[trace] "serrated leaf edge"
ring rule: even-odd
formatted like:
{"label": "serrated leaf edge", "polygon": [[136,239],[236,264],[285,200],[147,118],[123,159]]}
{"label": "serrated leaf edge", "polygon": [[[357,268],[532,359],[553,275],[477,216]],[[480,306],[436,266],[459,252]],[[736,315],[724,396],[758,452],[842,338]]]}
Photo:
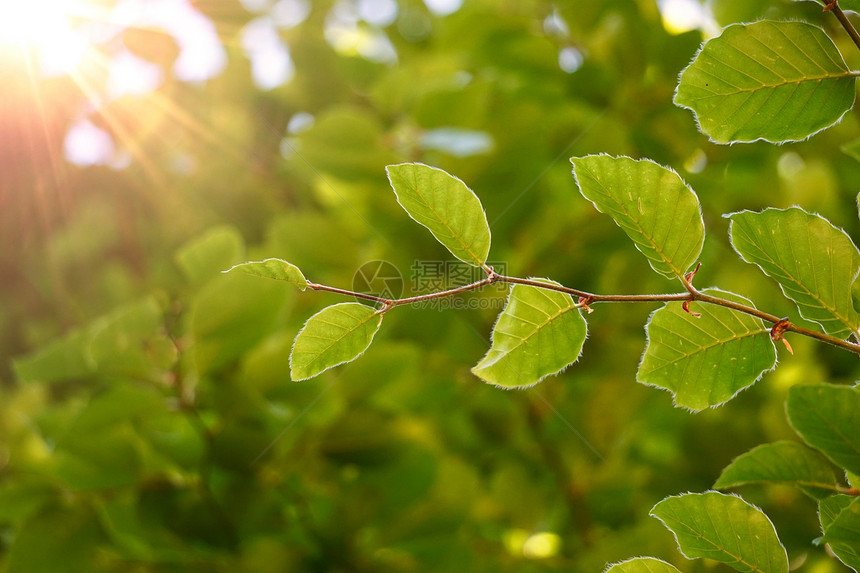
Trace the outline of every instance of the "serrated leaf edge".
{"label": "serrated leaf edge", "polygon": [[680,572],[675,566],[668,562],[664,560],[650,556],[636,556],[617,562],[607,564],[602,573],[608,573],[613,567],[623,565],[627,563],[632,561],[643,560],[651,560],[660,562],[668,566],[676,571]]}
{"label": "serrated leaf edge", "polygon": [[[235,270],[239,270],[252,276],[258,276],[262,278],[269,278],[273,280],[280,280],[289,284],[292,284],[302,291],[307,289],[309,282],[300,269],[295,265],[277,257],[272,257],[259,261],[248,261],[234,265],[228,269],[220,271],[223,275]],[[248,265],[255,264],[263,264],[270,261],[276,261],[288,265],[296,270],[305,282],[304,284],[283,279],[272,277],[250,272],[242,268]]]}
{"label": "serrated leaf edge", "polygon": [[[492,246],[492,234],[483,205],[476,193],[464,182],[459,178],[442,169],[418,162],[406,162],[402,163],[386,166],[386,176],[389,182],[389,185],[394,192],[397,202],[412,220],[430,231],[433,236],[444,248],[445,246],[432,230],[428,226],[414,218],[407,208],[402,204],[400,196],[391,180],[391,175],[388,167],[398,167],[408,165],[426,167],[433,170],[438,171],[450,177],[463,184],[464,188],[468,191],[477,199],[480,206],[484,224],[488,231],[490,242],[489,246]],[[458,242],[471,256],[474,262],[480,267],[485,265],[487,257],[481,257],[475,254],[471,248],[472,244],[466,245],[458,234],[455,233],[441,217],[437,215],[438,220],[448,229]],[[450,253],[456,257],[454,258],[460,259],[454,253]],[[468,264],[473,264],[468,261],[464,261]],[[435,210],[430,209],[435,214]]]}
{"label": "serrated leaf edge", "polygon": [[[525,390],[535,386],[549,376],[555,376],[561,374],[570,366],[577,362],[582,354],[584,346],[589,334],[587,322],[584,317],[580,316],[586,325],[585,338],[579,353],[576,358],[558,371],[544,375],[532,383],[513,386],[505,386],[487,380],[481,376],[476,371],[479,366],[492,350],[494,341],[495,330],[511,299],[515,284],[509,290],[506,302],[504,308],[498,315],[492,327],[490,341],[490,347],[484,355],[470,371],[477,377],[486,383],[498,388],[505,390]],[[566,310],[558,313],[548,322],[538,327],[535,333],[555,319],[570,311],[580,312],[575,304]],[[529,277],[529,280],[543,281],[551,284],[560,285],[556,281],[546,278]],[[519,372],[513,371],[520,379],[522,376]],[[569,297],[573,300],[569,294],[565,293],[561,293]]]}
{"label": "serrated leaf edge", "polygon": [[[778,145],[805,141],[825,130],[833,127],[839,124],[845,116],[854,106],[849,107],[838,119],[831,124],[823,127],[801,139],[771,140],[764,137],[760,137],[753,140],[742,140],[720,141],[716,140],[703,130],[698,115],[694,109],[690,107],[677,102],[678,91],[680,88],[681,78],[686,71],[693,65],[709,41],[720,38],[729,28],[736,27],[745,27],[760,22],[773,22],[777,23],[781,21],[763,19],[754,22],[738,23],[734,23],[727,26],[720,32],[720,36],[708,39],[702,43],[690,61],[681,71],[678,75],[678,80],[672,98],[672,103],[677,107],[690,111],[693,115],[697,130],[708,137],[709,142],[719,145],[727,145],[731,146],[737,143],[754,143],[758,141],[764,141],[771,144]],[[807,22],[799,21],[806,24],[823,31],[820,27],[812,25]],[[850,74],[856,77],[856,72],[849,72]],[[847,63],[844,62],[844,55],[843,57],[843,64],[847,68]]]}
{"label": "serrated leaf edge", "polygon": [[363,355],[371,345],[381,325],[383,315],[377,312],[369,315],[366,319],[357,324],[353,329],[347,332],[322,351],[319,355],[328,350],[338,342],[371,320],[377,318],[379,322],[370,337],[370,340],[366,348],[350,359],[342,361],[327,367],[312,375],[299,378],[293,378],[293,355],[296,343],[300,335],[305,329],[310,321],[326,310],[335,307],[347,305],[360,304],[356,303],[345,302],[327,306],[307,319],[297,334],[293,341],[291,348],[289,360],[290,370],[290,376],[293,381],[301,381],[316,377],[326,371],[337,366],[354,361]]}
{"label": "serrated leaf edge", "polygon": [[[678,177],[683,186],[689,190],[695,198],[697,203],[699,217],[702,222],[703,234],[698,246],[698,253],[696,258],[700,257],[704,244],[704,239],[706,234],[704,226],[704,220],[701,203],[695,191],[683,178],[676,170],[671,167],[662,165],[650,158],[642,158],[638,159],[625,155],[619,155],[615,156],[608,153],[600,153],[596,154],[591,154],[579,157],[574,157],[569,160],[573,163],[573,159],[586,159],[594,157],[608,157],[612,159],[627,159],[639,163],[645,162],[653,164],[672,173]],[[660,249],[654,248],[656,252],[660,253],[663,262],[673,269],[674,275],[668,275],[662,271],[657,269],[651,264],[652,260],[640,247],[636,241],[630,238],[633,243],[635,248],[644,256],[653,270],[664,277],[671,278],[681,278],[688,269],[679,270],[668,260]],[[575,164],[573,170],[574,179],[578,189],[583,198],[593,205],[596,210],[602,214],[606,213],[599,208],[595,202],[584,195],[576,170]],[[624,229],[616,222],[612,216],[607,214],[619,228],[624,232]],[[643,230],[643,236],[646,236]]]}
{"label": "serrated leaf edge", "polygon": [[[645,386],[654,388],[658,390],[669,392],[671,395],[674,407],[683,409],[692,413],[696,413],[701,411],[677,403],[676,398],[676,393],[670,389],[651,383],[643,381],[639,379],[639,373],[650,343],[650,333],[648,328],[654,315],[659,311],[667,307],[671,303],[667,303],[659,308],[654,310],[649,315],[645,325],[646,343],[645,347],[640,358],[636,373],[636,382]],[[733,399],[739,394],[744,391],[751,388],[767,374],[775,370],[779,363],[779,357],[778,352],[775,352],[776,358],[774,366],[761,372],[757,378],[750,384],[738,390],[724,401],[718,404],[709,405],[708,408],[717,408],[724,405]],[[740,298],[747,302],[752,308],[756,308],[752,301],[741,295],[715,287],[706,287],[700,291],[715,295],[719,293],[729,294]],[[768,332],[768,328],[764,327],[762,332]],[[776,348],[771,340],[772,345],[776,351]]]}
{"label": "serrated leaf edge", "polygon": [[779,483],[801,487],[806,487],[830,490],[839,494],[841,490],[837,488],[834,484],[811,482],[800,480],[752,480],[734,481],[720,485],[720,481],[726,470],[734,464],[737,460],[750,454],[756,450],[764,446],[786,443],[795,444],[811,451],[820,456],[828,463],[832,464],[832,462],[818,450],[804,443],[790,440],[778,440],[778,441],[761,444],[733,458],[729,464],[723,468],[720,475],[713,485],[714,490],[722,490],[750,484],[761,483]]}
{"label": "serrated leaf edge", "polygon": [[[786,212],[792,210],[798,210],[806,214],[820,219],[844,235],[856,250],[860,252],[853,240],[844,229],[835,225],[829,220],[816,212],[810,212],[797,205],[793,205],[784,209],[769,207],[757,212],[752,210],[746,209],[725,214],[721,217],[729,219],[729,225],[728,234],[731,239],[734,223],[733,216],[747,213],[751,213],[756,215],[771,211]],[[762,273],[775,282],[779,287],[784,297],[795,306],[802,317],[809,322],[817,325],[821,328],[822,332],[826,332],[823,327],[818,321],[805,317],[802,312],[798,303],[789,297],[782,285],[768,273],[757,263],[749,261],[741,254],[730,239],[730,243],[733,250],[745,263],[754,265],[760,269]],[[849,322],[843,317],[834,313],[837,318],[856,335],[860,336],[859,327],[851,327]],[[853,282],[860,274],[860,267],[854,277]],[[851,294],[851,283],[848,285],[849,295],[849,301]]]}
{"label": "serrated leaf edge", "polygon": [[[775,527],[768,515],[757,506],[748,502],[738,495],[734,493],[725,493],[710,489],[703,492],[687,492],[680,494],[666,497],[655,504],[649,512],[649,515],[659,521],[671,532],[675,539],[680,553],[686,558],[690,560],[701,558],[688,556],[681,547],[679,542],[677,533],[661,518],[653,513],[656,506],[669,499],[676,498],[681,498],[688,495],[702,495],[710,493],[715,493],[723,496],[736,498],[760,513],[771,527],[779,544],[786,556],[786,563],[788,563],[787,551],[779,538]],[[736,558],[736,562],[744,564],[754,571],[762,573],[771,573],[760,569],[743,561],[738,557],[726,552],[724,553]],[[723,550],[718,547],[717,549]]]}

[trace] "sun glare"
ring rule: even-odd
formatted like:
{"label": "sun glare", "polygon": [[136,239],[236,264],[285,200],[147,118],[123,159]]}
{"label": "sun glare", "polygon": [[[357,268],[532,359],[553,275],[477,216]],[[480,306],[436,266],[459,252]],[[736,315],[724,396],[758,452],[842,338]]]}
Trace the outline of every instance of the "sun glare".
{"label": "sun glare", "polygon": [[[18,90],[22,95],[14,100],[18,116],[38,117],[43,125],[41,129],[30,129],[34,138],[50,131],[49,125],[61,115],[73,126],[67,132],[63,156],[71,163],[81,165],[116,165],[116,155],[130,150],[143,164],[147,163],[138,140],[140,130],[127,125],[131,119],[150,126],[168,115],[199,133],[205,130],[205,125],[188,116],[159,89],[172,80],[202,82],[218,74],[225,67],[226,55],[212,22],[196,9],[190,0],[119,0],[115,2],[100,0],[0,0],[0,70],[18,70]],[[164,35],[179,48],[174,60],[146,60],[148,45],[129,32],[137,29]],[[0,105],[9,108],[10,97],[0,93]],[[68,78],[69,82],[50,82],[52,78]]]}
{"label": "sun glare", "polygon": [[23,58],[36,64],[34,73],[45,76],[57,76],[71,73],[85,55],[89,45],[89,41],[72,26],[72,17],[92,18],[96,11],[82,2],[66,0],[0,0],[0,60],[8,60],[12,58]]}
{"label": "sun glare", "polygon": [[3,47],[39,51],[46,49],[53,51],[63,48],[62,43],[67,41],[72,31],[67,20],[78,3],[64,0],[0,0],[0,43]]}
{"label": "sun glare", "polygon": [[42,32],[42,27],[40,14],[53,13],[55,6],[46,6],[46,4],[55,4],[46,0],[25,2],[10,0],[2,0],[0,4],[0,37],[4,44],[21,46],[36,43]]}

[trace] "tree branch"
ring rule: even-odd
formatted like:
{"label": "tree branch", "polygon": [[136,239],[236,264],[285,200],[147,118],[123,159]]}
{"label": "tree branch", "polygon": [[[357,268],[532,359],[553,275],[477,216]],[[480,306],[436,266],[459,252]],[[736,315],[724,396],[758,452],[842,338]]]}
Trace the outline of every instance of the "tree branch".
{"label": "tree branch", "polygon": [[839,21],[842,26],[851,38],[855,45],[860,49],[860,35],[841,8],[838,4],[838,0],[825,1],[824,11],[831,11]]}
{"label": "tree branch", "polygon": [[696,302],[720,306],[753,316],[780,328],[780,332],[791,332],[827,343],[860,355],[860,344],[855,343],[791,323],[785,319],[749,306],[700,292],[691,283],[692,274],[682,280],[687,292],[659,294],[597,294],[539,280],[521,278],[498,274],[491,268],[486,268],[488,276],[484,279],[465,285],[447,290],[404,298],[391,299],[344,289],[308,282],[308,287],[314,290],[337,293],[381,304],[382,308],[378,311],[382,314],[395,307],[443,298],[478,289],[497,282],[524,285],[567,294],[578,297],[579,301],[576,306],[582,308],[594,303],[607,302],[638,303],[685,302]]}

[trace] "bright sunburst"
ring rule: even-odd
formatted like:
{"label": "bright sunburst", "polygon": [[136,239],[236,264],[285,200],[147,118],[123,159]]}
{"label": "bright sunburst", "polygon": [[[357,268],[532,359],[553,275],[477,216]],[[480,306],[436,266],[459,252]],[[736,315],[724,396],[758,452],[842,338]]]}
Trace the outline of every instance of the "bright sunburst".
{"label": "bright sunburst", "polygon": [[0,44],[6,53],[3,57],[10,57],[9,51],[28,52],[40,57],[70,50],[79,51],[84,40],[75,31],[71,24],[71,18],[90,18],[97,16],[95,7],[89,6],[83,2],[66,0],[0,0]]}
{"label": "bright sunburst", "polygon": [[47,24],[57,24],[61,18],[57,18],[61,4],[60,0],[31,0],[27,2],[12,0],[1,0],[0,5],[0,37],[4,44],[8,44],[20,46],[37,45],[48,40],[49,36]]}
{"label": "bright sunburst", "polygon": [[[169,116],[199,133],[205,129],[201,123],[183,115],[159,90],[166,77],[199,81],[218,73],[224,60],[213,26],[186,0],[0,0],[0,69],[20,70],[14,77],[17,93],[15,114],[40,118],[43,128],[29,130],[47,133],[56,109],[70,110],[69,103],[80,100],[65,121],[72,120],[65,143],[65,158],[79,165],[104,164],[115,165],[117,156],[131,153],[146,167],[150,161],[141,154],[139,138],[153,131],[155,125]],[[127,47],[126,36],[129,30],[138,26],[173,38],[181,47],[180,57],[170,69],[171,62],[152,62],[142,59]],[[53,85],[50,91],[45,91],[45,78],[64,78],[72,81]],[[127,95],[133,100],[120,105],[118,114],[115,102]],[[116,145],[95,145],[106,138],[115,140]],[[57,85],[63,85],[64,93],[56,93]]]}

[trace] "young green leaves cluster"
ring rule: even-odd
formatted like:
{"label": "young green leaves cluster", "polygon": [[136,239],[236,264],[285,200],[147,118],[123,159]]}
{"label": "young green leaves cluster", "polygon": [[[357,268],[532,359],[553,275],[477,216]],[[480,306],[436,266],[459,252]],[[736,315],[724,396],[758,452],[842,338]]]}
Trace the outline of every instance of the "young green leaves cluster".
{"label": "young green leaves cluster", "polygon": [[[671,391],[676,405],[695,410],[722,405],[777,364],[774,342],[782,336],[779,320],[756,309],[751,301],[737,294],[715,289],[696,290],[692,284],[693,268],[700,255],[706,234],[697,196],[674,171],[648,160],[596,155],[572,159],[574,177],[582,195],[623,230],[657,273],[680,282],[687,293],[667,295],[645,295],[642,299],[668,303],[653,313],[646,326],[647,344],[636,378],[642,383]],[[588,333],[582,307],[611,297],[583,293],[546,279],[520,279],[498,275],[486,263],[490,248],[490,229],[479,199],[462,181],[438,169],[420,164],[388,166],[389,179],[399,204],[457,258],[488,273],[485,280],[455,290],[460,291],[500,281],[515,283],[493,330],[491,348],[471,371],[486,382],[507,388],[528,387],[576,362]],[[743,260],[756,265],[776,281],[805,318],[820,325],[826,337],[840,341],[858,333],[860,315],[852,300],[852,283],[860,270],[860,253],[848,236],[821,217],[794,209],[731,213],[730,241]],[[291,378],[302,380],[359,357],[371,344],[385,313],[402,304],[452,294],[447,291],[394,300],[369,296],[379,309],[354,302],[333,305],[310,317],[296,338],[291,357]],[[303,289],[309,288],[358,295],[349,291],[310,283],[296,266],[276,258],[234,266],[250,274],[283,280]]]}
{"label": "young green leaves cluster", "polygon": [[[782,441],[761,445],[738,457],[724,469],[713,487],[721,490],[753,483],[786,485],[799,488],[818,502],[822,536],[818,542],[827,543],[833,554],[855,571],[860,570],[860,499],[856,478],[860,465],[860,388],[819,384],[794,386],[789,393],[787,412],[790,423],[805,443]],[[688,558],[707,558],[724,563],[741,572],[784,573],[788,571],[786,552],[771,522],[762,511],[736,496],[713,491],[700,494],[687,494],[665,498],[650,511],[675,535],[681,553]],[[643,571],[678,571],[673,566],[652,557],[633,559],[609,566],[607,573],[623,573]],[[850,485],[841,484],[846,475]]]}
{"label": "young green leaves cluster", "polygon": [[[586,337],[586,325],[575,302],[569,294],[521,284],[512,288],[509,300],[495,327],[492,348],[472,371],[484,380],[505,387],[528,386],[551,374],[555,374],[577,359]],[[490,229],[482,206],[476,195],[460,180],[441,170],[420,164],[402,164],[387,167],[388,176],[398,202],[408,215],[423,226],[459,260],[484,269],[488,274],[487,284],[497,276],[486,264],[490,246]],[[342,303],[324,309],[309,319],[296,337],[291,356],[291,377],[295,380],[310,378],[332,367],[355,359],[367,349],[381,324],[384,313],[406,301],[375,299],[382,307],[375,310],[359,303]],[[299,287],[348,292],[309,283],[297,267],[279,259],[242,263],[232,268],[255,275],[283,280]],[[546,280],[547,285],[559,285]]]}
{"label": "young green leaves cluster", "polygon": [[[796,208],[730,213],[729,241],[742,260],[756,266],[777,285],[813,328],[802,327],[759,310],[744,296],[714,288],[699,290],[692,285],[706,235],[698,197],[675,171],[647,160],[595,155],[571,158],[578,191],[601,212],[609,216],[632,241],[654,271],[680,285],[683,292],[663,295],[597,295],[569,288],[548,279],[504,277],[487,265],[492,236],[481,202],[464,182],[439,169],[415,163],[388,166],[388,177],[398,203],[457,259],[485,271],[487,279],[451,290],[399,299],[387,299],[312,283],[294,265],[278,259],[245,263],[230,269],[289,282],[300,289],[324,290],[367,299],[378,308],[352,302],[331,305],[309,318],[295,339],[290,360],[291,378],[300,381],[357,358],[369,347],[387,312],[400,305],[447,296],[496,282],[512,283],[506,306],[493,327],[491,348],[471,371],[484,381],[505,388],[525,388],[563,370],[579,359],[588,330],[582,310],[604,301],[664,302],[646,322],[647,343],[637,374],[638,382],[671,391],[675,404],[694,411],[722,405],[777,365],[777,343],[788,331],[804,334],[860,353],[860,253],[850,237],[821,216]],[[763,21],[727,27],[720,36],[707,41],[681,76],[674,102],[693,111],[702,131],[717,143],[800,141],[837,122],[853,105],[856,76],[823,30],[802,22]],[[860,388],[818,384],[792,387],[787,403],[788,419],[804,443],[783,441],[762,445],[734,459],[713,486],[719,490],[755,482],[796,486],[817,501],[823,541],[847,565],[860,572],[860,483]],[[720,561],[741,572],[788,573],[788,558],[768,516],[736,495],[709,491],[667,497],[650,511],[672,532],[684,557]],[[671,564],[646,556],[611,565],[607,573],[678,573]],[[860,6],[855,0],[843,0],[847,8]]]}

